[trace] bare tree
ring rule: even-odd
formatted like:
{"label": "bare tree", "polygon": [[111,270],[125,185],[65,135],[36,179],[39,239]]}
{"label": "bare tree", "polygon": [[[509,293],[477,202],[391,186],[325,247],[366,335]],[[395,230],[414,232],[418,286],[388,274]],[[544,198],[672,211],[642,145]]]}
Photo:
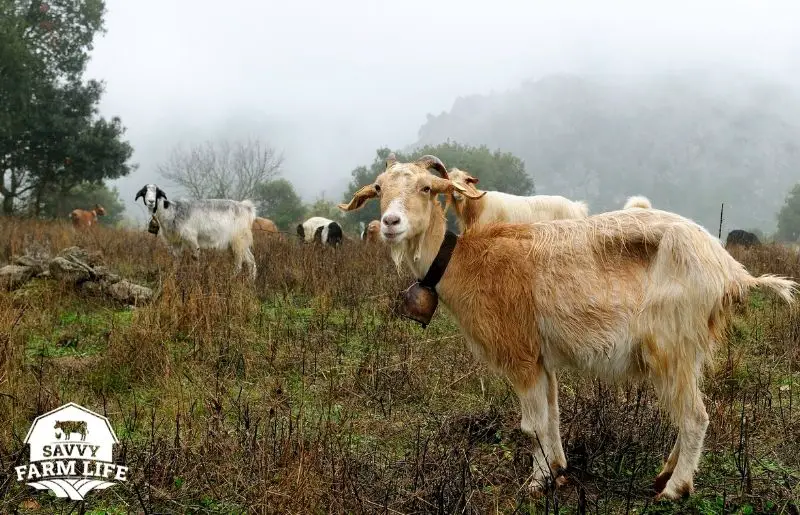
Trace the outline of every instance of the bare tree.
{"label": "bare tree", "polygon": [[259,140],[251,140],[230,142],[224,139],[215,143],[209,142],[191,147],[187,150],[180,146],[175,147],[166,163],[158,166],[157,170],[161,176],[184,188],[192,198],[225,198],[237,200],[252,198],[256,195],[259,186],[276,178],[279,174],[283,159],[282,154],[277,154],[273,148]]}

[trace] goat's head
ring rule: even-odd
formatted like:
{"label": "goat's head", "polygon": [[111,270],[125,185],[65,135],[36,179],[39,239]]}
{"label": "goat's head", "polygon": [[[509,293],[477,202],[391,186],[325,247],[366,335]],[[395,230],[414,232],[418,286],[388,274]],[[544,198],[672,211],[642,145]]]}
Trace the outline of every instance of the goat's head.
{"label": "goat's head", "polygon": [[135,201],[142,197],[143,197],[143,202],[148,209],[153,210],[156,206],[158,200],[162,198],[167,199],[167,195],[159,187],[154,184],[146,184],[142,189],[137,192],[135,199]]}
{"label": "goat's head", "polygon": [[95,204],[94,211],[97,216],[105,216],[106,212],[103,206],[99,204]]}
{"label": "goat's head", "polygon": [[[470,198],[480,198],[484,193],[474,194],[466,188],[450,180],[446,167],[437,157],[429,155],[424,156],[412,163],[398,163],[391,154],[386,163],[386,170],[376,178],[373,184],[367,185],[358,190],[348,204],[340,204],[339,208],[346,212],[360,209],[369,200],[376,197],[380,199],[380,233],[384,240],[393,245],[421,236],[427,229],[434,214],[434,207],[440,205],[437,199],[437,194],[448,194],[455,190]],[[428,171],[436,171],[437,177]]]}

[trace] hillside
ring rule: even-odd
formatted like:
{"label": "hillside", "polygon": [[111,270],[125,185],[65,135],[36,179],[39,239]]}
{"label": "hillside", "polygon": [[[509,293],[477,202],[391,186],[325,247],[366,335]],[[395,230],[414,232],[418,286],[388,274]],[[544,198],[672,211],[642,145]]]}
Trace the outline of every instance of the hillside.
{"label": "hillside", "polygon": [[535,180],[537,194],[560,194],[587,199],[593,212],[619,208],[628,195],[639,193],[649,196],[656,206],[690,216],[716,233],[719,222],[720,203],[725,203],[723,234],[734,228],[757,228],[768,233],[775,230],[777,212],[790,188],[800,177],[800,98],[787,87],[731,74],[704,75],[687,73],[620,80],[559,75],[528,82],[511,91],[456,99],[451,111],[429,117],[419,132],[417,145],[437,144],[449,139],[468,144],[484,144],[520,155]]}

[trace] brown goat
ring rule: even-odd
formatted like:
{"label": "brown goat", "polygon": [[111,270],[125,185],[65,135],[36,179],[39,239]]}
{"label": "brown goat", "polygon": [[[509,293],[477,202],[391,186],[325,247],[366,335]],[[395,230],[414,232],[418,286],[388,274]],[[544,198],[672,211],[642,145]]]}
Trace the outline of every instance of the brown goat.
{"label": "brown goat", "polygon": [[280,233],[275,223],[269,219],[260,217],[256,217],[252,225],[252,230],[255,235],[256,232],[273,233]]}
{"label": "brown goat", "polygon": [[92,226],[98,223],[97,217],[106,215],[105,209],[97,203],[94,208],[89,211],[81,209],[74,209],[69,215],[73,225],[77,229],[84,229]]}
{"label": "brown goat", "polygon": [[380,241],[380,220],[372,220],[366,226],[361,234],[361,238],[364,242],[369,243],[376,243]]}
{"label": "brown goat", "polygon": [[[521,403],[521,430],[533,437],[535,468],[530,485],[531,493],[539,494],[552,476],[561,485],[567,464],[560,437],[556,371],[564,366],[607,379],[646,378],[652,382],[660,400],[679,429],[677,440],[656,482],[657,498],[676,499],[693,491],[693,481],[709,420],[698,384],[705,364],[711,359],[713,347],[723,338],[732,303],[743,299],[750,288],[762,286],[776,291],[784,301],[793,302],[798,283],[768,274],[753,278],[703,227],[677,214],[651,209],[629,209],[599,214],[585,218],[524,224],[495,223],[474,227],[458,238],[451,259],[435,289],[445,308],[453,315],[473,355],[510,379]],[[454,188],[468,197],[474,193],[450,181],[445,166],[435,156],[425,156],[412,164],[387,160],[387,170],[357,192],[349,204],[338,206],[345,211],[360,209],[370,198],[380,198],[382,234],[398,267],[403,261],[419,279],[426,275],[445,237],[446,219],[437,194],[451,194]]]}

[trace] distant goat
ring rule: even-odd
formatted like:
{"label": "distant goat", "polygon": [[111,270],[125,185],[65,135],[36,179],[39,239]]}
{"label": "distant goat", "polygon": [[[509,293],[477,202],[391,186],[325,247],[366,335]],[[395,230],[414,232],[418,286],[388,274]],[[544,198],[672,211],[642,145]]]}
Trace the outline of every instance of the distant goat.
{"label": "distant goat", "polygon": [[380,220],[372,220],[366,225],[361,221],[361,232],[360,236],[361,240],[367,243],[374,243],[380,241]]}
{"label": "distant goat", "polygon": [[[428,278],[442,303],[453,316],[473,355],[510,379],[521,405],[521,429],[533,437],[535,469],[530,486],[533,493],[541,492],[551,474],[558,478],[568,465],[560,439],[557,370],[566,367],[610,379],[649,378],[680,433],[656,483],[659,498],[676,499],[693,490],[693,481],[709,420],[698,385],[703,365],[710,360],[714,346],[724,337],[731,306],[753,288],[766,287],[775,291],[785,302],[794,302],[798,283],[771,275],[753,276],[723,248],[711,234],[696,223],[677,214],[651,209],[618,210],[583,218],[524,224],[494,223],[472,228],[459,237],[446,234],[446,218],[437,196],[457,191],[467,197],[478,195],[450,179],[446,167],[435,156],[425,156],[413,163],[390,163],[372,184],[363,185],[341,210],[357,210],[373,197],[380,200],[382,234],[397,265],[404,263],[417,278]],[[426,277],[435,261],[435,280]]]}
{"label": "distant goat", "polygon": [[96,204],[92,210],[88,211],[81,209],[74,209],[69,216],[72,222],[73,226],[77,229],[87,228],[97,224],[98,222],[97,216],[106,216],[106,211],[100,204]]}
{"label": "distant goat", "polygon": [[652,205],[650,201],[647,197],[638,195],[633,196],[629,197],[624,205],[623,209],[639,208],[648,209],[652,209]]}
{"label": "distant goat", "polygon": [[275,223],[269,219],[266,218],[256,217],[253,223],[252,227],[253,233],[272,233],[279,234],[279,231]]}
{"label": "distant goat", "polygon": [[[474,186],[480,181],[465,171],[454,168],[449,172],[450,180],[465,191],[471,193],[472,199],[455,189],[448,195],[448,203],[454,206],[462,233],[474,226],[493,222],[532,223],[560,219],[584,218],[588,216],[588,205],[583,201],[572,201],[562,196],[550,195],[519,196],[497,191],[480,191]],[[387,161],[391,162],[392,154]]]}
{"label": "distant goat", "polygon": [[223,199],[202,199],[192,200],[184,199],[169,201],[165,193],[154,184],[148,184],[136,193],[135,201],[143,196],[143,202],[152,216],[157,220],[163,236],[174,256],[178,257],[184,245],[190,248],[194,259],[198,259],[200,248],[230,249],[235,257],[235,273],[240,272],[243,262],[247,262],[252,280],[256,278],[256,264],[251,248],[253,240],[252,226],[256,217],[256,210],[252,202]]}
{"label": "distant goat", "polygon": [[297,234],[304,242],[315,242],[337,247],[343,240],[343,232],[341,226],[335,221],[325,218],[316,216],[308,219],[297,226]]}
{"label": "distant goat", "polygon": [[737,229],[729,232],[725,246],[727,247],[735,245],[746,247],[761,245],[761,243],[758,237],[753,233],[746,231]]}

